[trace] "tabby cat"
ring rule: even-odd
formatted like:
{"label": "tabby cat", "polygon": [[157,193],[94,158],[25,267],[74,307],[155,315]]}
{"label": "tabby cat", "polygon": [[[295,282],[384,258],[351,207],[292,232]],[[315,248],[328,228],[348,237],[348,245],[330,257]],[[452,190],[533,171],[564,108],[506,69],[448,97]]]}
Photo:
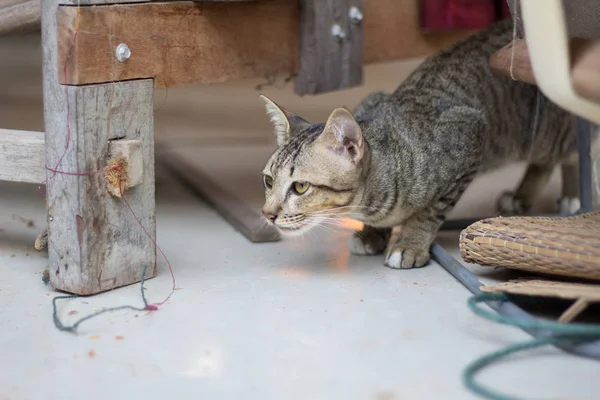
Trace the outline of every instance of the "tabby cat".
{"label": "tabby cat", "polygon": [[[489,56],[512,40],[512,22],[507,19],[460,42],[423,62],[394,93],[375,92],[359,103],[353,114],[342,108],[335,109],[324,123],[312,124],[261,95],[277,136],[278,147],[263,170],[266,201],[262,213],[284,235],[300,234],[319,224],[340,216],[348,216],[364,222],[364,230],[354,234],[349,247],[354,254],[376,254],[385,252],[385,265],[392,268],[421,267],[429,261],[429,249],[440,226],[476,174],[516,161],[528,161],[526,172],[514,193],[504,193],[497,203],[502,215],[526,213],[558,164],[562,165],[563,183],[562,201],[558,204],[561,212],[573,212],[579,208],[576,145],[576,126],[573,116],[546,99],[534,86],[496,74],[489,67]],[[392,227],[402,226],[400,236],[389,243]]]}

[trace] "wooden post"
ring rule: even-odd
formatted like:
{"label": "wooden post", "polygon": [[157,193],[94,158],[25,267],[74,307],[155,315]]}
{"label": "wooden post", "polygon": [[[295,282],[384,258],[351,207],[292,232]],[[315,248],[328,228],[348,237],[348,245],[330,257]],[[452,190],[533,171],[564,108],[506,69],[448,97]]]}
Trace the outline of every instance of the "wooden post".
{"label": "wooden post", "polygon": [[[155,237],[153,102],[153,80],[148,79],[79,86],[59,85],[59,74],[64,74],[64,67],[58,65],[57,10],[60,0],[42,0],[42,25],[46,166],[71,174],[47,172],[47,191],[50,281],[53,287],[63,291],[84,295],[92,294],[140,281],[143,264],[147,266],[146,278],[154,277],[156,269],[156,248],[137,222],[124,200],[109,194],[104,174],[99,173],[77,176],[72,173],[88,173],[106,169],[111,159],[109,140],[141,140],[143,164],[143,176],[140,184],[125,193],[125,199],[150,234]],[[107,45],[116,49],[118,44],[107,40]]]}
{"label": "wooden post", "polygon": [[300,50],[300,65],[296,81],[295,89],[297,94],[317,94],[351,87],[362,84],[363,70],[363,0],[299,0],[299,16],[300,30],[299,34]]}

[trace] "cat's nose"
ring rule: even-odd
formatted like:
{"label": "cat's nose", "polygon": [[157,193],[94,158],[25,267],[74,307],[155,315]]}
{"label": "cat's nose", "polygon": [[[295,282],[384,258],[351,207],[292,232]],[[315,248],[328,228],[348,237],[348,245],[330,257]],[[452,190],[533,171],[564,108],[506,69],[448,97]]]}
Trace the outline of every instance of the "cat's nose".
{"label": "cat's nose", "polygon": [[276,218],[277,220],[277,215],[268,213],[263,213],[264,217],[271,221],[271,222],[275,222]]}

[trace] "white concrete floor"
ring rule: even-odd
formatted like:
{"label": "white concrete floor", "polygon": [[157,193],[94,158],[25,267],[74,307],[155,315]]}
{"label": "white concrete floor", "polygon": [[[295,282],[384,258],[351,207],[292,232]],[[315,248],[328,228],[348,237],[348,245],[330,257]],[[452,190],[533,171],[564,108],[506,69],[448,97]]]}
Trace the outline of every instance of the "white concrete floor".
{"label": "white concrete floor", "polygon": [[[33,240],[45,221],[45,207],[35,185],[0,184],[0,400],[59,399],[83,396],[87,399],[253,399],[475,399],[462,385],[461,374],[467,363],[484,354],[529,337],[519,330],[489,323],[472,314],[464,304],[470,293],[435,263],[419,270],[395,271],[382,267],[382,257],[351,257],[346,245],[349,232],[320,232],[299,241],[252,245],[199,199],[165,174],[157,188],[157,240],[173,265],[179,289],[165,306],[152,314],[124,311],[99,317],[81,325],[78,336],[57,331],[53,326],[51,299],[56,293],[42,283],[42,272],[47,266],[47,255],[33,250]],[[600,389],[600,364],[546,348],[517,356],[481,374],[481,381],[493,387],[529,398],[595,399]],[[240,126],[253,125],[231,110],[253,115],[239,97],[226,113],[227,100],[215,97],[216,87],[170,91],[162,112],[157,112],[157,135],[173,135],[174,140],[201,145],[236,141],[238,137],[269,141],[259,130],[240,133]],[[4,66],[15,74],[0,73],[0,127],[40,130],[41,106],[35,37],[11,50],[11,59],[4,58],[7,47],[0,43],[0,70]],[[97,296],[60,303],[60,317],[68,323],[96,309],[124,304],[141,305],[138,284]],[[511,186],[518,170],[510,169],[473,187],[458,209],[459,216],[480,215],[491,208],[489,187]],[[160,301],[169,293],[171,281],[164,261],[160,259],[158,276],[145,284],[149,302]],[[188,100],[195,98],[205,107],[216,102],[220,110],[201,109],[207,120],[197,121]],[[389,78],[396,67],[380,67],[369,74],[376,82],[386,70]],[[557,188],[555,179],[545,195],[545,204],[550,204]],[[245,90],[234,84],[221,86],[225,95]],[[453,254],[457,251],[455,238],[443,235]],[[178,101],[190,107],[181,112]],[[323,108],[319,102],[312,111]],[[231,128],[221,130],[221,123]]]}
{"label": "white concrete floor", "polygon": [[[43,202],[33,185],[0,184],[0,274],[0,319],[3,327],[0,339],[0,399],[62,399],[85,393],[87,399],[132,398],[298,399],[474,399],[462,386],[461,373],[466,364],[484,353],[527,338],[522,331],[485,322],[472,314],[464,305],[469,293],[436,264],[417,270],[395,271],[382,267],[382,257],[358,257],[349,255],[346,244],[348,233],[321,234],[293,243],[251,244],[198,199],[168,178],[159,194],[157,215],[158,241],[174,266],[178,288],[171,300],[158,311],[150,314],[126,311],[105,315],[81,325],[78,336],[57,331],[52,324],[51,298],[56,294],[43,284],[40,276],[47,265],[47,254],[35,252],[31,245],[38,231],[19,218],[31,219],[37,228],[44,223]],[[593,399],[600,388],[598,364],[547,348],[519,356],[482,374],[482,381],[496,388],[534,398]],[[123,304],[141,305],[138,284],[89,298],[70,300],[60,304],[60,317],[68,323],[96,309]],[[169,291],[170,279],[164,260],[159,261],[159,276],[145,284],[150,302],[161,300]]]}

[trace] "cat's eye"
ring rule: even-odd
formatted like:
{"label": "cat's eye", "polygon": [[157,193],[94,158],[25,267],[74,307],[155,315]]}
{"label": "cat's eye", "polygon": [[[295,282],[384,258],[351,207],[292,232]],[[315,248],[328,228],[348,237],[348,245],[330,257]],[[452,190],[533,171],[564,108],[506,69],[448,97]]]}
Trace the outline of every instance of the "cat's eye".
{"label": "cat's eye", "polygon": [[273,179],[271,176],[265,175],[264,175],[263,179],[265,187],[269,189],[271,189],[273,185]]}
{"label": "cat's eye", "polygon": [[309,189],[310,185],[309,183],[303,182],[295,182],[293,185],[293,189],[296,194],[301,195],[303,194]]}

